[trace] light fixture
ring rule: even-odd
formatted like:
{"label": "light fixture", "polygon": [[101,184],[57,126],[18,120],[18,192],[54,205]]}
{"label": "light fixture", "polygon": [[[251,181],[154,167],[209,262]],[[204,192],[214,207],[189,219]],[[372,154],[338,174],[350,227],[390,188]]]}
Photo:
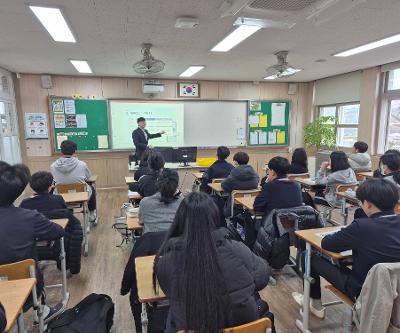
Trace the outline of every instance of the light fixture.
{"label": "light fixture", "polygon": [[52,7],[30,6],[29,7],[51,36],[55,42],[68,42],[75,43],[76,40],[71,30],[68,25],[62,12],[59,8]]}
{"label": "light fixture", "polygon": [[244,25],[240,25],[221,41],[211,49],[211,51],[216,52],[227,52],[240,43],[252,35],[256,32],[262,28],[258,26]]}
{"label": "light fixture", "polygon": [[379,40],[362,45],[345,51],[334,54],[333,55],[333,56],[340,57],[346,57],[360,53],[367,51],[384,46],[395,43],[400,41],[400,34],[397,34],[392,36]]}
{"label": "light fixture", "polygon": [[88,74],[92,73],[92,71],[87,61],[83,60],[69,60],[71,63],[79,73],[83,73]]}
{"label": "light fixture", "polygon": [[284,72],[280,73],[278,73],[268,76],[263,79],[268,80],[273,80],[285,77],[285,76],[289,76],[293,75],[298,72],[302,71],[302,69],[292,68],[287,68]]}
{"label": "light fixture", "polygon": [[201,70],[205,68],[205,66],[204,66],[194,65],[196,66],[191,66],[189,67],[183,72],[178,76],[182,77],[190,77],[192,76]]}

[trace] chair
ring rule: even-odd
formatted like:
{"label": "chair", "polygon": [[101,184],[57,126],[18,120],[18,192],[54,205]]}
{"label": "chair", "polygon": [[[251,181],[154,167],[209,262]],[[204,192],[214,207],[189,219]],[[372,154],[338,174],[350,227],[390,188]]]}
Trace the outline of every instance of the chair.
{"label": "chair", "polygon": [[[0,265],[0,276],[6,276],[10,281],[30,278],[36,278],[36,272],[35,261],[32,259],[27,259],[22,261],[17,262],[3,265]],[[39,321],[39,332],[44,332],[44,327],[43,312],[42,305],[39,303],[36,285],[35,284],[32,290],[33,307],[35,311]],[[23,323],[19,321],[23,319],[20,316],[18,319],[18,326],[23,327]]]}
{"label": "chair", "polygon": [[126,217],[116,217],[115,220],[116,222],[111,226],[121,235],[122,239],[120,245],[116,245],[116,247],[122,247],[123,243],[128,244],[132,239],[132,233],[128,228]]}
{"label": "chair", "polygon": [[226,179],[224,178],[214,178],[216,179],[212,179],[212,183],[221,183]]}
{"label": "chair", "polygon": [[235,199],[243,197],[256,197],[260,192],[260,188],[256,188],[258,189],[248,190],[235,190],[231,192],[231,198],[232,196],[231,205],[231,213],[230,218],[233,218],[234,214]]}
{"label": "chair", "polygon": [[[328,285],[324,287],[328,290],[339,299],[339,304],[343,304],[346,305],[346,310],[343,317],[343,332],[346,333],[351,333],[353,328],[353,309],[354,303],[349,297],[333,286],[332,285]],[[331,302],[333,303],[327,305],[335,305],[338,303],[336,302]]]}
{"label": "chair", "polygon": [[297,178],[303,179],[307,179],[310,178],[310,174],[308,173],[304,173],[300,174],[288,174],[287,177],[291,180],[293,181],[294,180]]}
{"label": "chair", "polygon": [[[272,323],[270,319],[268,318],[261,318],[261,319],[254,321],[253,322],[230,328],[223,329],[223,333],[268,333],[272,331]],[[186,331],[180,330],[182,331],[178,331],[178,333],[183,333]],[[189,331],[189,333],[196,333],[196,331]]]}

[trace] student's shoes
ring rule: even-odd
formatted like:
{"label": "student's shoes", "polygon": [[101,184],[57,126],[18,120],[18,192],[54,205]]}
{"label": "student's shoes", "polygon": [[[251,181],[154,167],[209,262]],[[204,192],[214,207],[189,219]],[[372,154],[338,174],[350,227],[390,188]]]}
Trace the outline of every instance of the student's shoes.
{"label": "student's shoes", "polygon": [[96,221],[97,217],[97,215],[96,210],[92,210],[94,211],[89,211],[89,222],[94,223]]}
{"label": "student's shoes", "polygon": [[[324,319],[325,315],[325,307],[323,307],[321,300],[314,299],[310,298],[310,312],[315,316],[320,319]],[[303,304],[303,294],[296,292],[292,292],[292,296],[298,305],[302,306]]]}

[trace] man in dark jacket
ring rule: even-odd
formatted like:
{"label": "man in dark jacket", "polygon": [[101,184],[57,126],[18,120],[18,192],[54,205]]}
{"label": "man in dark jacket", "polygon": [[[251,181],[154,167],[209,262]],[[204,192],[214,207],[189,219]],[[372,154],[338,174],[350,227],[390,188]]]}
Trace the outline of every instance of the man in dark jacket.
{"label": "man in dark jacket", "polygon": [[301,188],[299,184],[288,179],[287,175],[290,165],[289,161],[286,158],[278,156],[271,159],[268,164],[269,173],[268,174],[267,182],[262,185],[262,190],[256,198],[254,204],[254,210],[258,212],[263,212],[264,217],[268,215],[273,209],[297,207],[302,205],[303,202]]}
{"label": "man in dark jacket", "polygon": [[[400,257],[400,217],[394,213],[394,209],[399,200],[398,188],[390,182],[380,179],[368,179],[358,187],[356,194],[357,198],[361,202],[361,206],[368,217],[356,219],[348,226],[335,233],[324,236],[321,245],[323,249],[334,252],[339,252],[351,250],[353,260],[352,269],[334,265],[329,261],[317,254],[312,256],[311,274],[315,281],[311,286],[310,294],[311,298],[311,312],[319,318],[323,318],[326,310],[322,305],[321,300],[320,275],[328,281],[336,288],[354,300],[358,297],[369,270],[376,264],[383,263],[398,262]],[[295,292],[293,296],[298,303],[302,301],[302,296]]]}
{"label": "man in dark jacket", "polygon": [[[28,184],[30,176],[28,167],[21,165],[17,165],[11,166],[4,162],[0,162],[0,264],[7,264],[27,259],[33,259],[37,261],[36,245],[36,240],[52,241],[59,239],[64,236],[64,231],[62,227],[50,221],[44,216],[38,212],[15,207],[13,203],[22,193]],[[61,308],[63,304],[59,304],[54,308],[45,307],[45,321],[50,320]],[[40,269],[36,269],[37,286],[38,292],[41,293],[44,287],[43,280],[43,275]],[[32,304],[28,301],[28,306]]]}
{"label": "man in dark jacket", "polygon": [[138,128],[133,131],[132,134],[132,139],[136,149],[136,164],[138,164],[141,159],[143,154],[147,148],[149,139],[158,138],[165,134],[165,130],[159,133],[154,134],[150,134],[145,128],[146,128],[146,119],[140,116],[137,120]]}
{"label": "man in dark jacket", "polygon": [[202,183],[200,187],[200,190],[207,193],[211,193],[211,189],[208,185],[213,179],[224,178],[228,177],[233,168],[234,168],[232,164],[226,161],[226,160],[230,154],[230,149],[224,146],[220,146],[217,150],[217,154],[218,160],[213,163],[207,170],[203,175],[202,179]]}

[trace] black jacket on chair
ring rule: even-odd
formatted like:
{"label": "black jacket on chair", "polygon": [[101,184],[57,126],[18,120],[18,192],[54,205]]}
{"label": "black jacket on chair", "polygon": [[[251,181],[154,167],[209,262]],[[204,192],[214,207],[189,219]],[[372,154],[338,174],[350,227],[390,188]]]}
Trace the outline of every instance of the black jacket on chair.
{"label": "black jacket on chair", "polygon": [[[229,296],[231,305],[231,319],[233,320],[225,325],[230,327],[250,322],[259,319],[257,301],[259,297],[257,292],[262,289],[267,285],[270,273],[270,269],[266,261],[252,253],[248,247],[241,242],[235,241],[229,238],[229,231],[225,228],[221,228],[214,231],[212,236],[217,248],[217,256],[221,271],[222,277],[226,284],[227,292],[225,296]],[[183,267],[182,262],[185,252],[185,246],[179,237],[170,239],[167,244],[166,250],[160,258],[156,266],[156,271],[158,280],[162,289],[168,298],[170,305],[166,332],[169,333],[178,331],[184,329],[189,329],[185,323],[185,305],[179,294],[179,289],[183,287],[179,285],[179,277]]]}
{"label": "black jacket on chair", "polygon": [[4,308],[0,302],[0,332],[4,332],[3,331],[5,328],[7,324],[7,321],[5,312]]}
{"label": "black jacket on chair", "polygon": [[[160,133],[155,134],[151,134],[145,129],[143,130],[139,128],[136,128],[132,133],[132,139],[134,144],[136,148],[136,157],[138,162],[147,148],[148,144],[148,140],[155,138],[161,137]],[[144,133],[145,131],[147,135],[147,140]]]}
{"label": "black jacket on chair", "polygon": [[202,183],[200,189],[204,192],[211,193],[211,188],[207,185],[212,182],[213,179],[223,178],[227,178],[231,172],[234,167],[233,165],[225,160],[217,160],[208,168],[206,172],[204,172],[202,179]]}
{"label": "black jacket on chair", "polygon": [[[268,216],[264,218],[262,225],[259,230],[256,241],[253,247],[253,252],[267,261],[274,269],[280,269],[287,264],[290,254],[291,239],[290,232],[282,231],[282,224],[280,224],[278,216],[281,214],[284,215],[291,213],[295,214],[299,217],[296,223],[293,231],[323,227],[323,223],[318,212],[311,207],[307,206],[300,206],[300,207],[281,209],[274,209]],[[304,249],[305,247],[304,242],[299,241],[295,244],[298,249]]]}

